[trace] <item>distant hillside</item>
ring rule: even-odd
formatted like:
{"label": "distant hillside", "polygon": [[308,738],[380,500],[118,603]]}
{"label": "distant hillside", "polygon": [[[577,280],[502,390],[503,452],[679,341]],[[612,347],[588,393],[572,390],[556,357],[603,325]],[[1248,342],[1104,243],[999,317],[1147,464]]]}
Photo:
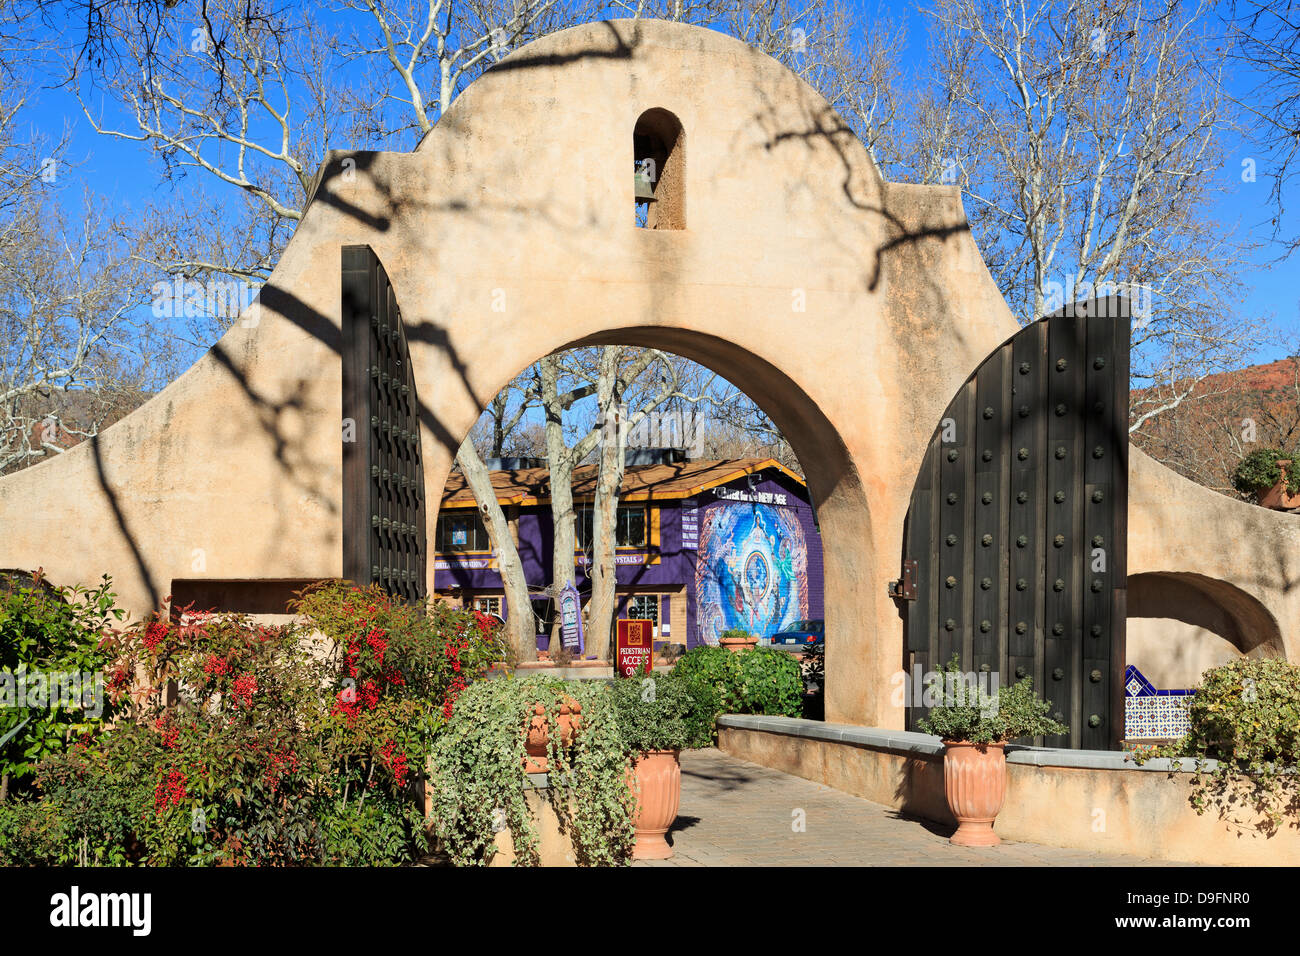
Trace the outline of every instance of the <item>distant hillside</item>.
{"label": "distant hillside", "polygon": [[130,387],[107,389],[92,389],[52,390],[48,397],[36,395],[26,396],[0,418],[0,462],[4,461],[12,449],[45,448],[45,455],[24,457],[18,462],[0,470],[0,474],[8,474],[38,463],[59,452],[45,447],[51,445],[65,450],[85,440],[86,434],[94,434],[119,420],[152,397],[153,392]]}
{"label": "distant hillside", "polygon": [[[1240,497],[1232,487],[1231,475],[1240,459],[1254,450],[1271,447],[1293,450],[1300,444],[1300,358],[1291,357],[1205,377],[1177,408],[1163,413],[1131,437],[1135,445],[1190,479],[1232,497]],[[1134,390],[1133,406],[1161,396],[1161,389]]]}

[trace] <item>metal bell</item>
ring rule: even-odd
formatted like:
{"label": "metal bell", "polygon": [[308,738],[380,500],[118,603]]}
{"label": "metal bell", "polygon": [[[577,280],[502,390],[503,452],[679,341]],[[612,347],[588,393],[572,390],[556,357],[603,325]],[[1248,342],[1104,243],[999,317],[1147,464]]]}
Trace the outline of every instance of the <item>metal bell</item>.
{"label": "metal bell", "polygon": [[644,170],[637,169],[634,175],[634,181],[635,199],[637,203],[647,203],[656,201],[653,189],[653,185]]}

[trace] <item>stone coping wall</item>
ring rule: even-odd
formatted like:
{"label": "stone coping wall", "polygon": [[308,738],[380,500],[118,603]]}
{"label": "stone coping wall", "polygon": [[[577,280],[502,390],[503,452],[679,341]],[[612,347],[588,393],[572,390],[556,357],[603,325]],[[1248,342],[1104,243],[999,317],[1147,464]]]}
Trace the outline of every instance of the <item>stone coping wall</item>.
{"label": "stone coping wall", "polygon": [[[1128,753],[1102,751],[1065,750],[1008,745],[1008,796],[994,828],[1003,839],[1180,862],[1243,865],[1300,865],[1300,830],[1290,824],[1269,838],[1259,831],[1250,819],[1222,820],[1212,810],[1198,817],[1188,801],[1193,760],[1153,760],[1139,766]],[[728,754],[818,782],[935,822],[956,827],[943,793],[943,746],[938,737],[919,733],[780,717],[725,715],[719,717],[719,747]]]}

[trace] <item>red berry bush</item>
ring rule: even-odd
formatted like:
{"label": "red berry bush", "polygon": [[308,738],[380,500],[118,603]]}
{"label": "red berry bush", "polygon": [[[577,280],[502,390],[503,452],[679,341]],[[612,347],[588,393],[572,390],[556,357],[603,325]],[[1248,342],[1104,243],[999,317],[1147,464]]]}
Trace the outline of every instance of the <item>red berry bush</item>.
{"label": "red berry bush", "polygon": [[105,642],[112,655],[105,684],[120,716],[116,723],[40,764],[37,776],[39,799],[22,808],[0,808],[0,862],[172,865],[392,865],[418,858],[429,850],[422,796],[427,753],[466,687],[505,652],[491,620],[435,602],[424,608],[396,602],[380,590],[329,581],[303,591],[293,609],[301,622],[272,628],[242,616],[176,609],[116,634]]}

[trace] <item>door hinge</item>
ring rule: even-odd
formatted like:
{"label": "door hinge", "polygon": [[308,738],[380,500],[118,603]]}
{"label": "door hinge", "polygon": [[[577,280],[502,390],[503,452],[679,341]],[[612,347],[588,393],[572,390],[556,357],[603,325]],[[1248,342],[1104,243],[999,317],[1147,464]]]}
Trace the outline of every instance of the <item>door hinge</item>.
{"label": "door hinge", "polygon": [[888,595],[894,599],[911,601],[916,599],[917,560],[913,559],[904,559],[902,567],[902,578],[888,583]]}

